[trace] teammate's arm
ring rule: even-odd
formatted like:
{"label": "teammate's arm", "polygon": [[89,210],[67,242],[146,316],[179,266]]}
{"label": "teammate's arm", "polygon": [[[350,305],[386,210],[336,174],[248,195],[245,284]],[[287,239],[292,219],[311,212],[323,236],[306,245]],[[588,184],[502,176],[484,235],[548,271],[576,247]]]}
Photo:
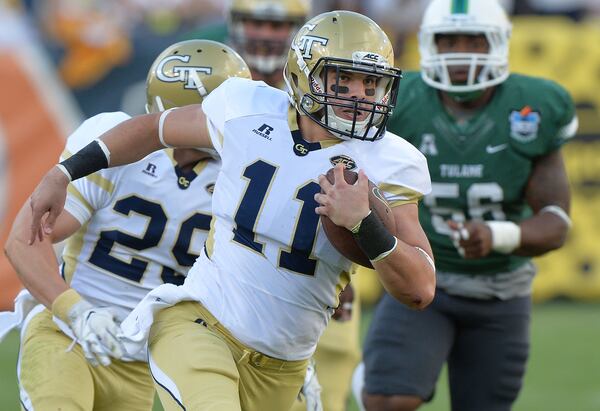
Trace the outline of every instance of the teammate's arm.
{"label": "teammate's arm", "polygon": [[510,222],[489,222],[485,223],[472,221],[466,222],[463,227],[454,222],[447,223],[460,238],[457,242],[460,251],[465,258],[478,258],[485,257],[493,250],[504,253],[510,253],[526,256],[537,256],[561,247],[564,243],[571,224],[568,214],[570,206],[570,193],[566,171],[560,150],[556,150],[539,158],[535,162],[527,185],[525,189],[525,198],[534,213],[532,217],[523,220],[518,224]]}
{"label": "teammate's arm", "polygon": [[[167,112],[137,116],[121,123],[101,136],[102,143],[93,142],[63,162],[63,167],[54,167],[45,175],[32,194],[30,203],[32,212],[29,243],[33,243],[37,237],[50,234],[54,225],[64,206],[67,187],[71,179],[76,179],[92,173],[102,168],[111,167],[132,163],[141,159],[152,152],[164,148],[165,146],[182,147],[212,148],[205,116],[201,106],[197,104],[175,109]],[[49,213],[43,225],[41,224],[42,216]]]}
{"label": "teammate's arm", "polygon": [[81,225],[70,213],[63,211],[58,217],[52,234],[43,238],[31,246],[28,245],[30,224],[32,217],[28,204],[24,204],[14,222],[10,233],[5,245],[4,251],[19,277],[21,281],[35,298],[51,310],[52,304],[58,296],[67,290],[68,286],[59,274],[59,267],[52,244],[61,241],[77,231]]}
{"label": "teammate's arm", "polygon": [[52,244],[63,240],[73,234],[81,227],[81,223],[68,212],[63,210],[58,217],[51,235],[45,236],[34,244],[29,245],[29,230],[32,217],[27,203],[19,211],[5,245],[5,253],[24,285],[35,298],[44,305],[58,318],[69,326],[82,348],[85,357],[93,365],[101,364],[106,366],[111,363],[110,356],[120,359],[125,352],[117,338],[118,327],[110,310],[93,306],[74,290],[69,287],[59,274],[59,268]]}

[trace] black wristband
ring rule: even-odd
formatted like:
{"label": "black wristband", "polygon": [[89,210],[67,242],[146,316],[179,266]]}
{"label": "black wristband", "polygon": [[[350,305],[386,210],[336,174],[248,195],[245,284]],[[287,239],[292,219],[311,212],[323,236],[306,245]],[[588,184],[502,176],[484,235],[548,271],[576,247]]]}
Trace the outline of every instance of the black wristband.
{"label": "black wristband", "polygon": [[108,160],[104,152],[97,141],[93,141],[76,153],[67,159],[59,163],[65,168],[70,175],[72,181],[82,177],[86,176],[104,168],[108,168]]}
{"label": "black wristband", "polygon": [[361,249],[370,261],[376,261],[386,256],[394,249],[397,243],[397,239],[389,232],[375,212],[371,212],[368,216],[363,219],[357,232],[352,234]]}

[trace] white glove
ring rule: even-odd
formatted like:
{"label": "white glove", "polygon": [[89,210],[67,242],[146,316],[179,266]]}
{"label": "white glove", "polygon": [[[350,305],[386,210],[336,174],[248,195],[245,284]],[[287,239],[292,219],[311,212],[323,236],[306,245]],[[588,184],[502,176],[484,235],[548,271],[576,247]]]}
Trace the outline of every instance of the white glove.
{"label": "white glove", "polygon": [[300,393],[304,396],[307,411],[323,411],[323,408],[321,400],[321,387],[317,377],[314,359],[311,358],[308,365],[305,377],[304,384],[301,389]]}
{"label": "white glove", "polygon": [[124,350],[117,336],[119,329],[111,312],[105,307],[94,307],[83,299],[69,310],[70,326],[83,350],[85,357],[93,366],[97,366],[100,362],[104,367],[110,365],[111,361],[110,357],[119,359],[124,355]]}
{"label": "white glove", "polygon": [[[94,307],[90,303],[79,296],[74,290],[70,289],[59,296],[53,304],[53,312],[59,318],[68,324],[73,332],[77,343],[79,343],[87,360],[94,366],[101,364],[104,366],[110,365],[111,361],[110,357],[119,359],[123,356],[125,352],[121,342],[116,336],[119,331],[119,327],[116,323],[113,315],[107,307]],[[66,314],[56,307],[60,304],[59,299],[64,303],[76,301],[67,308]]]}

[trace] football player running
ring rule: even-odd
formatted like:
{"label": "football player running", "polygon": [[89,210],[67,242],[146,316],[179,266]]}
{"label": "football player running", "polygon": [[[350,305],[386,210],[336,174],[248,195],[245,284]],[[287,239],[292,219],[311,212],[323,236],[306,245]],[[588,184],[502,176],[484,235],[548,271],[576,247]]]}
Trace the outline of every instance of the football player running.
{"label": "football player running", "polygon": [[568,183],[560,149],[577,131],[577,120],[572,100],[562,87],[550,80],[508,73],[508,45],[511,26],[506,15],[496,0],[461,1],[455,0],[433,0],[425,13],[420,30],[421,73],[406,73],[396,110],[387,127],[409,141],[427,157],[432,180],[432,192],[424,198],[419,210],[420,220],[432,245],[437,265],[437,290],[433,303],[423,312],[408,310],[388,295],[384,296],[376,311],[364,347],[364,401],[367,410],[413,410],[432,398],[441,367],[447,361],[452,409],[461,411],[510,410],[521,388],[529,349],[530,295],[535,270],[530,258],[561,247],[570,228]]}
{"label": "football player running", "polygon": [[[293,36],[306,20],[311,12],[310,0],[233,0],[228,11],[227,25],[212,26],[189,34],[192,38],[205,38],[228,43],[240,53],[249,66],[254,80],[262,80],[270,86],[284,90],[283,68],[287,59],[288,50]],[[347,401],[352,373],[360,358],[359,328],[360,318],[360,303],[358,290],[352,290],[352,285],[348,284],[340,297],[340,304],[333,317],[320,339],[314,355],[317,373],[322,390],[321,394],[322,404],[327,411],[344,411]],[[293,406],[292,411],[299,411],[306,408],[303,400]]]}
{"label": "football player running", "polygon": [[[336,224],[350,229],[391,295],[414,309],[423,309],[433,299],[435,272],[428,242],[418,222],[417,200],[431,189],[425,158],[412,146],[384,129],[397,95],[401,71],[390,65],[394,60],[391,43],[381,28],[365,16],[347,11],[334,11],[314,17],[297,32],[290,47],[284,76],[289,85],[290,95],[260,82],[229,78],[200,104],[134,118],[115,127],[49,172],[32,195],[32,239],[52,233],[56,215],[61,211],[68,182],[108,166],[116,166],[135,161],[167,144],[175,146],[214,148],[223,160],[213,199],[213,223],[204,249],[182,286],[162,285],[148,295],[121,326],[129,340],[142,342],[149,331],[149,362],[163,406],[168,410],[180,409],[281,411],[291,407],[302,384],[307,363],[338,302],[338,291],[346,285],[351,262],[337,253],[320,228],[319,215],[326,215]],[[380,187],[393,208],[396,227],[391,234],[369,209],[367,176]],[[359,170],[356,185],[345,183],[341,158],[348,168]],[[336,184],[330,184],[323,174],[335,164]],[[290,100],[296,109],[289,117]],[[49,212],[43,224],[40,218]]]}
{"label": "football player running", "polygon": [[[56,221],[53,233],[31,247],[27,245],[31,214],[28,206],[24,206],[16,220],[6,246],[7,255],[28,290],[41,304],[28,315],[22,329],[18,369],[21,403],[25,409],[100,410],[151,410],[154,397],[154,389],[144,351],[133,357],[126,354],[117,338],[119,324],[148,291],[164,283],[182,284],[186,273],[200,253],[210,226],[212,192],[220,164],[207,151],[188,148],[158,150],[137,163],[99,171],[69,185],[66,206]],[[249,69],[239,55],[229,47],[213,41],[191,40],[172,45],[163,51],[154,62],[147,76],[147,112],[154,113],[183,105],[202,102],[203,98],[226,79],[233,76],[250,78]],[[84,122],[69,138],[62,159],[67,158],[109,129],[130,118],[124,112],[100,114]],[[60,274],[51,244],[67,238]]]}

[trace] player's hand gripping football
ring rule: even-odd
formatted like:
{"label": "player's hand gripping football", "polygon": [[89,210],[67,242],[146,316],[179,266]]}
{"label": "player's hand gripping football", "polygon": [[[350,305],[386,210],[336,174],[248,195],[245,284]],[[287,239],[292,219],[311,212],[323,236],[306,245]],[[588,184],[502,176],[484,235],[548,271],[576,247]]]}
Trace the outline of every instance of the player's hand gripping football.
{"label": "player's hand gripping football", "polygon": [[57,218],[61,213],[64,207],[69,179],[61,170],[54,166],[42,179],[30,197],[30,204],[32,212],[32,217],[31,230],[29,244],[33,244],[37,237],[41,242],[44,234],[48,235],[51,233]]}
{"label": "player's hand gripping football", "polygon": [[113,315],[107,307],[95,307],[85,300],[81,300],[69,310],[68,317],[69,325],[82,349],[87,360],[94,366],[100,365],[107,366],[111,364],[111,357],[120,359],[126,352],[120,341],[116,336],[119,331],[119,327],[116,323]]}
{"label": "player's hand gripping football", "polygon": [[446,222],[452,231],[451,237],[454,245],[462,257],[468,259],[473,259],[485,257],[492,251],[492,234],[490,229],[484,222],[474,221],[468,221],[464,223],[450,220]]}
{"label": "player's hand gripping football", "polygon": [[353,185],[346,182],[344,176],[344,166],[341,164],[337,164],[334,169],[335,184],[331,184],[324,175],[319,175],[318,182],[323,192],[315,194],[314,198],[320,204],[315,210],[316,214],[328,216],[334,224],[350,229],[357,225],[359,222],[369,214],[368,179],[363,170],[359,170],[357,182]]}

